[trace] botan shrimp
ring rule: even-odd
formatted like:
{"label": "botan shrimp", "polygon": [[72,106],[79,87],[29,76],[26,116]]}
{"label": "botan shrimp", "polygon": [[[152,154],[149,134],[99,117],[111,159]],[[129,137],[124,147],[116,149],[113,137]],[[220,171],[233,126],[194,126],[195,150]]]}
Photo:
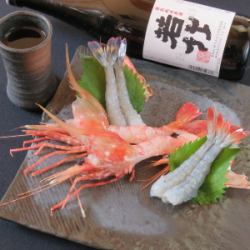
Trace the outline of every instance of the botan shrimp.
{"label": "botan shrimp", "polygon": [[[136,164],[151,157],[173,152],[176,148],[181,146],[181,144],[176,138],[163,136],[156,137],[148,141],[135,145],[131,145],[112,132],[104,131],[96,135],[87,137],[88,143],[87,155],[82,165],[75,165],[67,169],[46,178],[45,185],[55,185],[60,184],[72,178],[74,181],[65,199],[64,199],[54,206],[52,208],[53,211],[59,208],[63,208],[71,198],[76,196],[82,189],[100,186],[112,183],[117,181],[128,174],[134,176],[134,169]],[[58,119],[46,110],[42,109],[52,118],[58,123]],[[78,134],[79,140],[81,140],[81,134]],[[78,183],[81,183],[80,187],[76,188]],[[65,123],[64,126],[69,126],[71,125]]]}

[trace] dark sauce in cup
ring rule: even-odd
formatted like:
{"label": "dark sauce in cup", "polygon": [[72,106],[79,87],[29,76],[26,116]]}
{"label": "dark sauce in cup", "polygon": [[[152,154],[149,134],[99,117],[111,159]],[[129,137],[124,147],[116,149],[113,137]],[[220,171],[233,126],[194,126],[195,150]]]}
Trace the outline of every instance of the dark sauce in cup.
{"label": "dark sauce in cup", "polygon": [[12,48],[19,49],[24,49],[33,47],[37,45],[43,41],[46,37],[46,33],[42,30],[38,28],[34,27],[24,26],[23,27],[13,28],[8,32],[6,33],[2,42],[7,46]]}

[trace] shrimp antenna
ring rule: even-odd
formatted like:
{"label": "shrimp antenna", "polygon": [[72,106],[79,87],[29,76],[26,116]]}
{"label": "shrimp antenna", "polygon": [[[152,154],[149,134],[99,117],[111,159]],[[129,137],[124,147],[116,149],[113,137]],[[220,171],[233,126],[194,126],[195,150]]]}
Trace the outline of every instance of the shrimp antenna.
{"label": "shrimp antenna", "polygon": [[32,135],[24,134],[17,134],[19,135],[14,135],[0,136],[0,139],[7,139],[12,138],[25,137],[30,136]]}
{"label": "shrimp antenna", "polygon": [[25,128],[25,125],[22,125],[11,129],[10,131],[14,131]]}

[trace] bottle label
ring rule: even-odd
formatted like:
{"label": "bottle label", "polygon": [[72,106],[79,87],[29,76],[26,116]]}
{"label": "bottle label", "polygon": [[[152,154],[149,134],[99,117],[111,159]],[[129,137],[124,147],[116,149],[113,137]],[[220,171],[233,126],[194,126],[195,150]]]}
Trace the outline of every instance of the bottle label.
{"label": "bottle label", "polygon": [[150,16],[149,22],[147,27],[143,50],[143,58],[167,64],[218,77],[219,75],[221,63],[227,39],[235,14],[235,13],[215,8],[180,0],[156,0]]}

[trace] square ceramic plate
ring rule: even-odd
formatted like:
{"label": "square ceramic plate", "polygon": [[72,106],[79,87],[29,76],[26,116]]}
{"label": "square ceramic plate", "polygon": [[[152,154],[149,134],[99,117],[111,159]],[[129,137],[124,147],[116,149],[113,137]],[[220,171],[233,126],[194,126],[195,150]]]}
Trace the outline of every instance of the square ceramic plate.
{"label": "square ceramic plate", "polygon": [[[0,217],[24,225],[28,227],[76,242],[91,246],[109,249],[225,249],[249,249],[250,215],[250,191],[234,190],[228,190],[224,198],[217,204],[206,206],[193,205],[188,203],[182,206],[174,207],[167,205],[156,199],[150,199],[148,190],[141,192],[140,187],[141,183],[137,182],[130,183],[125,179],[115,184],[83,191],[80,196],[86,210],[87,218],[83,220],[76,201],[73,201],[63,210],[57,212],[51,217],[50,206],[63,198],[69,187],[68,183],[4,207],[0,208]],[[186,101],[195,102],[204,112],[209,105],[213,104],[231,121],[237,124],[242,124],[244,128],[250,129],[250,88],[239,84],[224,81],[194,73],[162,66],[143,61],[135,61],[137,68],[145,77],[154,90],[154,95],[147,103],[142,113],[143,118],[147,124],[155,126],[161,125],[171,120],[180,105]],[[22,168],[36,159],[30,152],[25,159],[2,201],[12,200],[18,194],[38,185],[40,178],[24,177],[21,173]],[[49,105],[49,109],[54,113],[60,112],[60,116],[65,118],[71,115],[69,105],[74,98],[73,93],[69,90],[66,79],[63,79],[54,98]],[[235,172],[243,172],[250,176],[249,162],[250,158],[249,149],[250,139],[244,141],[243,148],[237,159]],[[73,60],[73,67],[76,77],[80,78],[81,70],[79,55],[83,48],[78,48]],[[137,166],[137,179],[143,178],[148,174],[141,170],[141,166]]]}

